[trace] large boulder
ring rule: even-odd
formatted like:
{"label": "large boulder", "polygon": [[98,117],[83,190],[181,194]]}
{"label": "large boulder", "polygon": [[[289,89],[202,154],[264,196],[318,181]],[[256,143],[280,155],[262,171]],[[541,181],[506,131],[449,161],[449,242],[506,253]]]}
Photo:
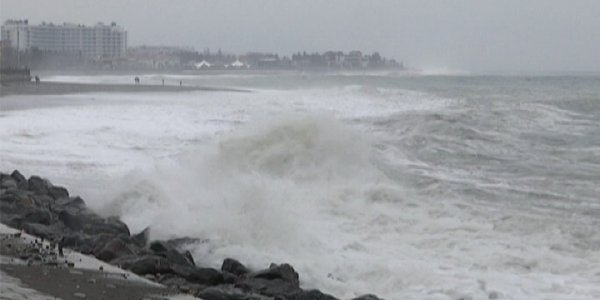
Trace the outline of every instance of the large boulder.
{"label": "large boulder", "polygon": [[271,264],[269,268],[264,270],[259,271],[252,274],[252,278],[260,278],[269,280],[280,279],[287,282],[293,283],[299,285],[299,276],[292,266],[288,264],[281,264],[279,265],[275,264]]}
{"label": "large boulder", "polygon": [[50,195],[54,200],[65,198],[69,198],[69,194],[67,189],[63,187],[59,186],[50,186],[48,190],[48,195]]}
{"label": "large boulder", "polygon": [[55,206],[52,208],[58,211],[59,211],[65,208],[70,207],[81,209],[85,209],[86,207],[85,202],[82,198],[78,197],[69,197],[67,198],[63,198],[55,199]]}
{"label": "large boulder", "polygon": [[202,290],[194,295],[204,300],[270,300],[274,298],[264,296],[257,294],[252,293],[248,293],[242,290],[231,285],[218,285],[220,286],[209,287]]}
{"label": "large boulder", "polygon": [[58,219],[68,228],[73,231],[78,232],[82,231],[84,225],[86,221],[86,218],[80,214],[78,210],[69,209],[65,209],[58,213]]}
{"label": "large boulder", "polygon": [[95,238],[81,233],[75,233],[71,232],[66,234],[61,238],[59,242],[59,246],[67,247],[80,252],[84,254],[93,254],[95,246]]}
{"label": "large boulder", "polygon": [[13,177],[8,176],[6,177],[2,177],[4,178],[0,179],[0,189],[13,189],[11,190],[17,189],[18,185],[17,186],[17,181],[12,178]]}
{"label": "large boulder", "polygon": [[27,189],[28,187],[28,182],[25,176],[22,175],[18,170],[14,170],[11,174],[10,176],[16,181],[19,189]]}
{"label": "large boulder", "polygon": [[239,276],[246,274],[250,272],[248,268],[238,261],[234,259],[230,258],[226,258],[223,262],[221,267],[221,271],[226,272]]}
{"label": "large boulder", "polygon": [[139,247],[144,247],[147,245],[149,238],[149,234],[150,228],[148,227],[147,226],[144,230],[136,234],[131,236],[132,241]]}
{"label": "large boulder", "polygon": [[[51,212],[39,206],[34,196],[27,192],[15,190],[3,192],[0,196],[0,220],[6,224],[13,227],[20,228],[23,223],[38,223],[48,225],[54,220]],[[17,219],[20,222],[16,222]]]}
{"label": "large boulder", "polygon": [[283,296],[284,300],[338,300],[338,299],[330,295],[320,292],[322,291],[316,290],[308,290],[304,291],[301,291]]}
{"label": "large boulder", "polygon": [[211,268],[204,268],[187,266],[175,264],[171,266],[173,273],[183,278],[192,283],[200,284],[209,286],[216,285],[224,283],[224,279],[222,273],[215,269]]}
{"label": "large boulder", "polygon": [[106,261],[111,261],[119,257],[137,254],[134,247],[130,242],[129,244],[123,239],[119,237],[116,237],[104,245],[102,249],[97,252],[94,252],[94,256],[101,260]]}
{"label": "large boulder", "polygon": [[156,274],[172,273],[171,265],[169,261],[163,257],[154,255],[145,255],[140,257],[135,255],[126,256],[120,257],[112,261],[111,260],[111,264],[117,265],[124,269],[128,270],[139,275],[151,274],[155,275]]}
{"label": "large boulder", "polygon": [[88,214],[89,218],[89,222],[87,222],[84,228],[84,232],[87,234],[94,235],[102,233],[107,233],[117,235],[123,235],[130,236],[130,232],[128,226],[123,222],[116,217],[102,218],[94,214]]}
{"label": "large boulder", "polygon": [[153,251],[157,255],[163,256],[173,263],[185,266],[189,266],[193,267],[195,264],[191,255],[189,252],[182,253],[178,251],[173,247],[166,242],[162,241],[154,241],[150,244],[149,249]]}
{"label": "large boulder", "polygon": [[50,226],[45,225],[36,223],[24,223],[21,227],[26,233],[52,241],[55,241],[60,239],[64,229],[60,224],[54,224]]}
{"label": "large boulder", "polygon": [[58,218],[70,229],[76,232],[83,232],[89,235],[95,235],[105,233],[116,235],[124,234],[128,236],[130,235],[127,225],[115,217],[103,218],[86,209],[80,209],[72,207],[66,207],[58,212]]}
{"label": "large boulder", "polygon": [[372,294],[366,294],[358,297],[356,297],[350,300],[384,300]]}
{"label": "large boulder", "polygon": [[53,219],[52,214],[47,210],[35,208],[33,208],[26,212],[23,219],[23,222],[28,223],[35,223],[40,224],[49,225],[52,223]]}
{"label": "large boulder", "polygon": [[33,197],[36,204],[41,207],[48,210],[51,210],[51,208],[55,201],[51,196],[47,195],[34,195]]}
{"label": "large boulder", "polygon": [[52,185],[49,181],[38,176],[31,176],[28,180],[28,189],[36,194],[42,194],[40,195],[48,194],[48,190]]}
{"label": "large boulder", "polygon": [[296,293],[302,291],[299,286],[299,276],[290,264],[283,264],[279,265],[273,264],[268,269],[246,274],[240,277],[236,284],[239,287],[247,291],[253,292],[269,296],[281,296]]}

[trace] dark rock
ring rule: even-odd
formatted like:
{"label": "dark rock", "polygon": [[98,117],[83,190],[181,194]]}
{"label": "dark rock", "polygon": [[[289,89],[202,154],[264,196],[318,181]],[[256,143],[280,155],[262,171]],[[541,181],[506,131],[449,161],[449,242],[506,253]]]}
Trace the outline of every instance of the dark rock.
{"label": "dark rock", "polygon": [[17,184],[16,180],[12,179],[13,178],[5,179],[3,178],[0,183],[0,189],[17,189]]}
{"label": "dark rock", "polygon": [[221,286],[209,287],[204,289],[195,294],[195,296],[205,300],[270,300],[273,298],[263,296],[258,294],[248,293],[240,289],[230,285],[219,285]]}
{"label": "dark rock", "polygon": [[6,215],[20,214],[20,210],[14,203],[14,198],[10,197],[2,197],[2,201],[0,201],[0,212],[3,216]]}
{"label": "dark rock", "polygon": [[81,209],[85,208],[85,203],[83,199],[79,197],[70,197],[68,198],[60,198],[55,200],[57,200],[55,203],[57,208],[72,207],[80,208]]}
{"label": "dark rock", "polygon": [[33,197],[33,196],[28,193],[20,191],[19,192],[12,194],[15,196],[14,200],[15,200],[14,204],[19,208],[28,208],[36,206],[36,203]]}
{"label": "dark rock", "polygon": [[272,263],[269,269],[259,271],[252,274],[252,277],[257,278],[262,278],[270,280],[278,279],[299,285],[299,277],[298,273],[294,270],[292,266],[288,264],[282,264],[278,265]]}
{"label": "dark rock", "polygon": [[94,235],[94,236],[90,242],[93,246],[93,250],[92,253],[96,254],[100,252],[106,245],[109,242],[115,238],[115,235],[111,234],[104,233],[102,234]]}
{"label": "dark rock", "polygon": [[190,254],[186,255],[181,253],[171,246],[165,242],[161,241],[155,241],[150,244],[149,249],[153,251],[156,254],[164,257],[175,264],[186,266],[195,266],[193,259]]}
{"label": "dark rock", "polygon": [[32,191],[37,194],[48,194],[48,190],[51,185],[49,181],[38,176],[31,176],[28,181],[29,185],[28,190]]}
{"label": "dark rock", "polygon": [[301,291],[283,296],[284,300],[338,300],[338,299],[330,295],[322,293],[321,291],[317,290],[309,290],[305,291]]}
{"label": "dark rock", "polygon": [[272,280],[261,278],[240,278],[236,284],[239,287],[246,291],[257,293],[268,296],[279,296],[296,293],[301,291],[298,285],[281,279],[272,279]]}
{"label": "dark rock", "polygon": [[60,243],[59,241],[59,246],[71,248],[72,249],[83,253],[84,254],[93,254],[94,246],[94,238],[80,233],[71,233],[62,237]]}
{"label": "dark rock", "polygon": [[272,264],[269,269],[247,274],[241,276],[237,283],[238,286],[245,290],[269,296],[278,296],[296,293],[302,291],[299,286],[299,276],[290,264],[282,264],[280,265]]}
{"label": "dark rock", "polygon": [[318,290],[310,290],[306,291],[301,291],[283,296],[282,298],[286,300],[338,300],[338,299],[330,295],[324,293]]}
{"label": "dark rock", "polygon": [[157,253],[162,253],[167,252],[172,249],[166,242],[162,241],[154,241],[150,244],[149,249]]}
{"label": "dark rock", "polygon": [[122,256],[133,255],[135,254],[135,250],[122,239],[118,237],[113,239],[104,246],[101,250],[94,254],[98,259],[105,261],[110,261]]}
{"label": "dark rock", "polygon": [[50,240],[58,240],[61,235],[63,229],[59,226],[55,225],[49,226],[41,224],[30,223],[26,223],[21,226],[23,230],[29,234],[40,237]]}
{"label": "dark rock", "polygon": [[48,190],[48,194],[53,198],[56,200],[57,199],[65,198],[69,198],[69,194],[67,189],[63,187],[57,186],[51,186]]}
{"label": "dark rock", "polygon": [[183,285],[188,283],[189,282],[185,279],[181,277],[174,274],[168,273],[166,274],[160,274],[160,275],[157,280],[160,283],[166,286],[173,287],[175,287]]}
{"label": "dark rock", "polygon": [[45,209],[50,209],[54,202],[54,200],[51,196],[47,195],[35,195],[34,197],[33,195],[34,200],[38,206],[42,207]]}
{"label": "dark rock", "polygon": [[[98,258],[140,275],[147,275],[166,285],[208,300],[337,300],[336,298],[317,290],[303,291],[299,285],[299,275],[290,264],[272,265],[267,269],[253,272],[237,260],[230,258],[224,260],[220,271],[212,268],[201,268],[196,266],[192,254],[188,251],[179,251],[188,245],[207,242],[205,240],[186,237],[170,240],[149,242],[149,227],[131,237],[128,226],[115,217],[104,218],[90,210],[81,197],[70,197],[67,188],[52,185],[49,181],[37,176],[32,176],[28,179],[16,170],[10,175],[0,173],[0,221],[13,227],[22,229],[31,234],[53,242],[58,241],[59,255],[62,256],[64,246],[85,254],[93,254]],[[46,252],[55,250],[40,248],[36,239],[36,244],[19,253],[32,262],[43,254],[39,249]],[[382,300],[374,295],[363,295],[352,300]],[[59,265],[55,258],[48,264]]]}
{"label": "dark rock", "polygon": [[222,272],[224,283],[229,284],[233,284],[237,282],[238,278],[236,275],[228,272]]}
{"label": "dark rock", "polygon": [[94,214],[87,213],[87,218],[88,222],[85,224],[84,231],[86,233],[92,235],[103,233],[108,233],[116,235],[122,235],[130,236],[130,231],[126,224],[124,223],[116,217],[102,218]]}
{"label": "dark rock", "polygon": [[41,209],[30,209],[25,215],[23,219],[23,222],[40,224],[49,225],[52,221],[52,215],[49,211]]}
{"label": "dark rock", "polygon": [[182,253],[185,258],[186,258],[191,265],[195,266],[195,262],[191,253],[189,250],[187,250]]}
{"label": "dark rock", "polygon": [[205,268],[193,267],[181,265],[172,265],[173,273],[193,283],[201,284],[206,285],[216,285],[224,283],[224,279],[222,274],[218,270],[211,268]]}
{"label": "dark rock", "polygon": [[71,210],[62,210],[58,215],[58,219],[63,222],[64,225],[68,228],[74,231],[82,231],[83,227],[85,221],[84,218],[75,211]]}
{"label": "dark rock", "polygon": [[[5,224],[11,227],[16,228],[20,228],[22,223],[22,217],[17,215],[9,214],[2,212],[0,215],[0,220]],[[4,206],[5,205],[0,205],[0,207]]]}
{"label": "dark rock", "polygon": [[351,299],[352,300],[384,300],[372,294],[367,294]]}
{"label": "dark rock", "polygon": [[16,183],[19,183],[27,181],[26,177],[21,174],[18,170],[14,170],[11,174],[10,176],[18,182]]}
{"label": "dark rock", "polygon": [[105,219],[87,210],[80,210],[76,208],[68,207],[58,213],[58,218],[70,229],[77,232],[83,232],[90,235],[95,235],[103,233],[109,233],[115,235],[124,234],[129,236],[129,229],[124,223],[117,218],[111,217]]}
{"label": "dark rock", "polygon": [[145,247],[148,242],[149,236],[150,227],[146,227],[144,230],[139,233],[136,234],[131,237],[134,243],[136,243],[137,246],[141,247]]}
{"label": "dark rock", "polygon": [[234,259],[230,258],[226,258],[223,262],[221,268],[222,272],[228,272],[235,275],[239,276],[250,272],[248,268],[238,261]]}
{"label": "dark rock", "polygon": [[16,193],[12,191],[2,191],[4,192],[0,193],[0,202],[14,204],[17,198],[18,197]]}
{"label": "dark rock", "polygon": [[155,274],[172,273],[171,265],[168,260],[163,257],[154,255],[148,255],[140,257],[132,255],[133,256],[128,256],[120,257],[115,260],[111,261],[111,264],[118,265],[123,268],[131,271],[139,275],[151,274]]}

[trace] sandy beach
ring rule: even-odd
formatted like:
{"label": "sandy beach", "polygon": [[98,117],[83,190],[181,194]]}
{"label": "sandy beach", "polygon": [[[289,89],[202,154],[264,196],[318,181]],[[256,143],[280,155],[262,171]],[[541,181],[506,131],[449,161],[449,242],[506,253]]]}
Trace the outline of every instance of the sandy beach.
{"label": "sandy beach", "polygon": [[183,295],[177,295],[176,291],[131,273],[68,249],[64,249],[64,256],[59,256],[54,246],[37,238],[20,232],[4,225],[0,225],[0,277],[2,277],[2,288],[0,292],[0,299],[188,299],[194,298]]}
{"label": "sandy beach", "polygon": [[98,93],[108,93],[112,92],[127,93],[152,92],[180,92],[203,91],[234,91],[245,92],[244,90],[221,88],[204,87],[198,86],[156,85],[149,85],[139,84],[135,85],[129,84],[98,84],[76,83],[48,82],[41,82],[38,84],[31,82],[25,83],[17,83],[3,84],[0,88],[0,96],[13,95],[61,95],[66,94],[89,93],[97,92]]}

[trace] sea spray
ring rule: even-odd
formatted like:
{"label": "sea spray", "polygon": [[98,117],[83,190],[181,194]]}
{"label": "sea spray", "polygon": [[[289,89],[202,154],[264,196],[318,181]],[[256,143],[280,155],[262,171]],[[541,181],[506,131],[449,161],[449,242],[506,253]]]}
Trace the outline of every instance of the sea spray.
{"label": "sea spray", "polygon": [[[238,257],[257,268],[278,260],[299,264],[300,269],[321,264],[318,258],[340,247],[331,237],[340,237],[345,234],[338,226],[337,218],[352,218],[355,211],[365,210],[369,204],[365,196],[372,192],[368,189],[386,179],[372,163],[372,148],[367,138],[334,118],[322,115],[287,115],[242,126],[221,136],[212,143],[169,159],[158,161],[154,169],[132,172],[112,206],[135,232],[149,226],[153,238],[168,238],[188,236],[209,240],[192,250],[198,260],[213,264],[228,256]],[[325,273],[320,275],[334,281],[334,275]],[[332,270],[338,269],[332,264]]]}

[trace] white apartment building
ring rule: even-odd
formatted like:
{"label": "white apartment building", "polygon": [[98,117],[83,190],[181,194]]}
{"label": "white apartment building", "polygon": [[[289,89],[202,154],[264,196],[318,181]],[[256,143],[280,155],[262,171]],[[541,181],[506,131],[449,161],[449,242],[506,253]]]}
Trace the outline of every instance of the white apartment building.
{"label": "white apartment building", "polygon": [[39,25],[30,25],[28,20],[8,20],[1,28],[1,40],[9,40],[12,47],[21,51],[26,51],[35,48],[45,51],[49,51],[61,53],[71,53],[88,59],[117,58],[123,58],[126,56],[127,44],[127,33],[122,27],[118,26],[114,22],[110,25],[106,25],[99,23],[93,26],[89,26],[65,23],[61,25],[57,25],[50,23],[43,23]]}

